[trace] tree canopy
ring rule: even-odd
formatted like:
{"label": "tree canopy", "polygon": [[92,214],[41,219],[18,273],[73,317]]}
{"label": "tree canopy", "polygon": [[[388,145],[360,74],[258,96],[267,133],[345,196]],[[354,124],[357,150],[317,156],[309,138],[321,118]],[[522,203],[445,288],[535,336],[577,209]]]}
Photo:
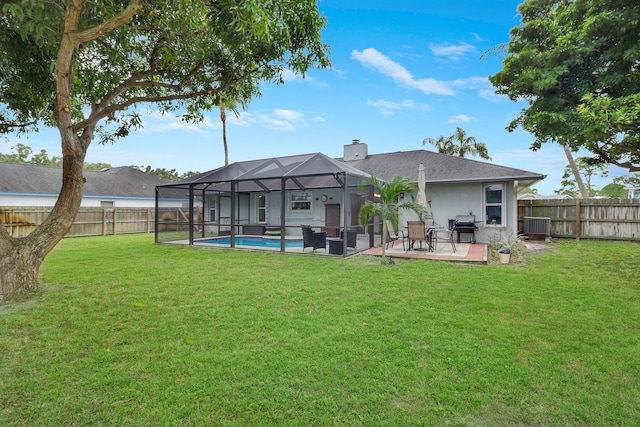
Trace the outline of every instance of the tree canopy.
{"label": "tree canopy", "polygon": [[[599,189],[593,182],[593,178],[605,178],[609,175],[606,165],[602,164],[591,164],[588,157],[579,157],[575,159],[575,165],[584,184],[587,192],[586,197],[591,197],[600,195]],[[574,197],[578,197],[583,196],[577,185],[575,177],[570,165],[566,165],[561,181],[561,187],[554,192],[557,194],[563,194],[570,195]]]}
{"label": "tree canopy", "polygon": [[98,129],[101,141],[108,142],[127,135],[130,129],[141,125],[139,116],[129,108],[146,103],[156,103],[163,112],[181,111],[186,119],[196,120],[202,117],[202,111],[213,108],[223,96],[243,103],[260,94],[260,82],[282,82],[282,73],[285,68],[304,74],[313,66],[329,66],[328,47],[321,42],[320,33],[326,22],[312,0],[221,0],[211,1],[173,0],[88,2],[84,0],[45,2],[0,0],[2,11],[0,28],[0,132],[19,130],[40,123],[54,125],[63,119],[70,122],[73,131],[79,133],[105,119],[109,124]]}
{"label": "tree canopy", "polygon": [[260,85],[265,82],[282,83],[285,69],[304,76],[313,67],[329,67],[328,47],[320,40],[327,19],[320,14],[316,0],[107,0],[98,2],[83,0],[0,0],[0,133],[32,131],[43,125],[56,127],[60,133],[63,171],[61,191],[55,205],[43,223],[25,238],[13,239],[4,227],[0,227],[0,281],[3,296],[37,289],[38,269],[46,256],[71,227],[82,199],[84,158],[91,143],[97,137],[100,142],[113,142],[143,124],[136,107],[151,103],[162,112],[180,114],[186,120],[197,121],[202,119],[204,110],[213,109],[223,99],[232,99],[242,104],[260,94]]}
{"label": "tree canopy", "polygon": [[592,153],[591,162],[615,164],[631,171],[640,171],[640,3],[634,0],[525,0],[518,8],[522,18],[522,24],[513,28],[502,70],[489,78],[499,94],[505,94],[512,100],[524,100],[529,104],[507,128],[510,132],[520,126],[535,136],[531,149],[538,150],[543,143],[554,142],[569,146],[573,150],[585,148]]}

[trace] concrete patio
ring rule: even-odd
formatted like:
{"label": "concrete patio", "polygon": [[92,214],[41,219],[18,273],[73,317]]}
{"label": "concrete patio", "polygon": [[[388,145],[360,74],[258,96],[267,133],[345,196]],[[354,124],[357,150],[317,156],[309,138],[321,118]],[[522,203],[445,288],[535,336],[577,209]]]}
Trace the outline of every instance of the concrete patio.
{"label": "concrete patio", "polygon": [[[404,248],[401,239],[391,243],[386,250],[386,256],[394,258],[419,259],[425,259],[449,261],[460,262],[487,263],[487,253],[486,244],[478,243],[456,243],[456,253],[454,253],[450,244],[444,243],[439,243],[435,251],[431,252],[420,250],[413,250],[408,251]],[[377,246],[363,252],[364,255],[382,256],[382,246]]]}

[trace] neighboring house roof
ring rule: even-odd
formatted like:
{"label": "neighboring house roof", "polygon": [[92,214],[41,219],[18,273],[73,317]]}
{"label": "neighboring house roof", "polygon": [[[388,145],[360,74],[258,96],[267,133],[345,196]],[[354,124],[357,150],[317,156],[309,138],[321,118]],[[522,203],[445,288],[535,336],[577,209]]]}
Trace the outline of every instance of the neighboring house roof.
{"label": "neighboring house roof", "polygon": [[493,182],[518,180],[521,186],[528,186],[547,177],[541,174],[470,159],[423,150],[415,150],[401,152],[376,154],[368,155],[366,158],[344,162],[349,165],[384,180],[390,180],[396,175],[417,178],[419,163],[424,164],[426,184],[447,183]]}
{"label": "neighboring house roof", "polygon": [[536,199],[544,200],[549,200],[553,199],[557,200],[566,199],[573,199],[573,197],[569,195],[564,194],[542,195],[530,193],[525,193],[518,195],[518,200],[538,200]]}
{"label": "neighboring house roof", "polygon": [[[125,166],[93,171],[84,170],[83,174],[86,180],[83,190],[84,197],[122,198],[155,198],[155,187],[171,182],[156,175],[149,174],[134,168]],[[59,196],[62,180],[62,168],[26,164],[8,163],[0,163],[0,194],[50,196]]]}

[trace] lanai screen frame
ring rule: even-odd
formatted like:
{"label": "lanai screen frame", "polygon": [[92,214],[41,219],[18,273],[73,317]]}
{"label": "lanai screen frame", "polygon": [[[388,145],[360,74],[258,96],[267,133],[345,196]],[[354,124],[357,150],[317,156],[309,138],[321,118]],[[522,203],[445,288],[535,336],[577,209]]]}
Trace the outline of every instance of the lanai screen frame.
{"label": "lanai screen frame", "polygon": [[[280,191],[280,227],[282,231],[280,238],[280,251],[284,253],[286,236],[287,191],[340,188],[342,193],[342,211],[341,228],[345,237],[348,226],[348,195],[352,194],[349,189],[358,188],[357,194],[366,194],[367,199],[373,198],[372,188],[362,189],[363,182],[368,178],[368,174],[329,157],[321,153],[310,154],[237,163],[188,178],[177,183],[164,185],[156,187],[155,243],[158,243],[159,223],[159,202],[161,194],[173,189],[188,192],[189,212],[189,245],[194,245],[195,215],[194,201],[197,193],[202,192],[203,210],[206,195],[214,193],[230,198],[230,247],[235,248],[236,228],[240,225],[237,210],[239,195]],[[343,256],[347,255],[347,238],[343,242]],[[373,246],[373,229],[369,227],[370,245]],[[203,220],[202,231],[204,238],[204,222]]]}

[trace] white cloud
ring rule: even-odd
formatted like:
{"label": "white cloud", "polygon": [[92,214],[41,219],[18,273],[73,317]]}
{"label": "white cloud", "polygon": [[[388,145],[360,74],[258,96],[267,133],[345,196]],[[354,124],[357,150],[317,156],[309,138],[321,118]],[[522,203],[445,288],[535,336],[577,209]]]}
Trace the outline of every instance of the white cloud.
{"label": "white cloud", "polygon": [[284,69],[282,70],[281,75],[282,79],[286,82],[300,81],[302,80],[302,76],[289,69]]}
{"label": "white cloud", "polygon": [[302,117],[303,117],[302,113],[296,111],[290,110],[279,109],[275,109],[273,113],[274,116],[280,119],[291,122],[297,122],[302,121]]}
{"label": "white cloud", "polygon": [[163,114],[157,111],[151,111],[142,116],[143,127],[140,132],[147,133],[160,133],[176,131],[192,133],[201,133],[207,131],[205,130],[216,128],[217,126],[213,124],[209,118],[205,116],[202,122],[198,123],[191,123],[183,121],[178,117],[171,114]]}
{"label": "white cloud", "polygon": [[270,113],[264,113],[254,114],[246,112],[241,113],[239,119],[232,120],[232,124],[244,127],[248,127],[255,124],[261,124],[270,129],[278,131],[290,132],[296,130],[296,126],[305,124],[304,114],[298,111],[283,109],[275,109]]}
{"label": "white cloud", "polygon": [[340,79],[345,78],[346,72],[344,70],[338,69],[331,70],[337,74]]}
{"label": "white cloud", "polygon": [[274,117],[265,115],[260,118],[261,122],[264,123],[267,128],[275,130],[288,132],[291,131],[295,131],[295,126],[291,123],[285,120],[281,120]]}
{"label": "white cloud", "polygon": [[367,100],[367,106],[373,107],[378,109],[381,114],[388,115],[392,115],[397,113],[402,110],[409,109],[415,109],[417,108],[426,109],[430,108],[426,105],[422,104],[417,104],[412,100],[405,100],[400,102],[396,102],[379,99],[377,100]]}
{"label": "white cloud", "polygon": [[455,60],[456,61],[466,54],[475,50],[474,46],[471,45],[464,42],[460,42],[459,44],[455,45],[444,44],[442,45],[437,45],[431,44],[430,47],[433,54],[439,57],[445,57],[451,60]]}
{"label": "white cloud", "polygon": [[281,76],[284,82],[286,83],[301,82],[305,82],[314,84],[315,86],[326,87],[327,85],[306,74],[304,77],[300,74],[286,68],[281,71]]}
{"label": "white cloud", "polygon": [[509,100],[507,96],[506,95],[498,94],[493,90],[487,89],[483,89],[478,92],[478,95],[482,98],[489,101],[496,103],[507,101]]}
{"label": "white cloud", "polygon": [[483,99],[496,103],[508,101],[508,97],[505,95],[496,94],[495,89],[488,79],[489,78],[476,76],[463,79],[451,80],[450,85],[457,88],[470,90],[477,89],[478,96]]}
{"label": "white cloud", "polygon": [[450,81],[449,83],[451,86],[458,87],[463,89],[467,89],[484,88],[491,87],[491,83],[489,81],[487,77],[475,76],[474,77],[470,77],[462,79],[458,79]]}
{"label": "white cloud", "polygon": [[462,114],[461,115],[453,116],[449,118],[448,122],[451,123],[464,123],[469,122],[475,120],[475,118]]}
{"label": "white cloud", "polygon": [[417,79],[404,67],[373,48],[368,48],[360,52],[353,49],[351,58],[357,60],[364,66],[375,70],[382,74],[387,76],[396,82],[421,91],[426,94],[454,95],[452,89],[445,83],[431,78],[421,79]]}
{"label": "white cloud", "polygon": [[237,117],[235,114],[227,115],[227,124],[231,124],[237,126],[244,127],[248,127],[257,120],[251,113],[245,112],[240,112]]}
{"label": "white cloud", "polygon": [[247,112],[242,112],[237,119],[235,116],[228,116],[227,123],[237,126],[248,127],[258,124],[262,124],[267,128],[274,130],[288,132],[295,131],[297,125],[305,125],[304,114],[298,111],[283,109],[275,109],[269,113],[260,113],[256,114]]}

